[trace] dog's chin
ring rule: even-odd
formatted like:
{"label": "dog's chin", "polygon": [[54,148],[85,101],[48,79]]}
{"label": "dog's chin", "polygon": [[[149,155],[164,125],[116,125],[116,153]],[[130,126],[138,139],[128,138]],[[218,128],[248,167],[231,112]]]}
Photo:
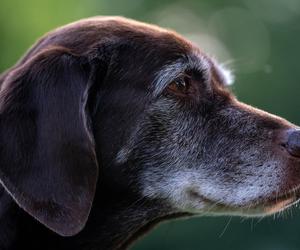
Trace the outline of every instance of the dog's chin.
{"label": "dog's chin", "polygon": [[247,206],[231,206],[221,205],[223,204],[216,205],[215,209],[212,210],[211,213],[217,215],[233,215],[249,217],[260,217],[274,214],[282,211],[298,203],[300,199],[298,198],[300,197],[292,196],[288,196],[286,197],[282,197],[275,199],[258,203],[250,204]]}
{"label": "dog's chin", "polygon": [[205,204],[206,209],[201,208],[201,215],[203,213],[211,215],[232,215],[248,217],[260,217],[274,214],[282,211],[292,206],[297,204],[300,200],[300,187],[298,187],[282,194],[275,197],[271,197],[267,199],[253,201],[246,204],[237,205],[227,204],[220,202],[216,202],[202,197],[202,200]]}

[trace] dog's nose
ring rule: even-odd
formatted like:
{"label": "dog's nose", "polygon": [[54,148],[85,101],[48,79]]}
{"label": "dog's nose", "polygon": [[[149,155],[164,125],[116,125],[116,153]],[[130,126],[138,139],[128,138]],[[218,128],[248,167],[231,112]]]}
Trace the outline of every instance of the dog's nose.
{"label": "dog's nose", "polygon": [[286,146],[287,150],[291,155],[295,157],[299,157],[300,159],[300,129],[293,129],[288,132],[288,136]]}

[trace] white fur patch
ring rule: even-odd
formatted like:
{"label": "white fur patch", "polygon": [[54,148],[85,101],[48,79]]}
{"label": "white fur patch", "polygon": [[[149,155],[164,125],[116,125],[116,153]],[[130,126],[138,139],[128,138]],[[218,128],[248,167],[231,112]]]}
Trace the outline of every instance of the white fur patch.
{"label": "white fur patch", "polygon": [[226,67],[224,64],[216,63],[218,62],[214,61],[214,64],[216,68],[218,71],[219,75],[223,81],[225,85],[232,85],[234,82],[235,78],[231,70],[227,68]]}

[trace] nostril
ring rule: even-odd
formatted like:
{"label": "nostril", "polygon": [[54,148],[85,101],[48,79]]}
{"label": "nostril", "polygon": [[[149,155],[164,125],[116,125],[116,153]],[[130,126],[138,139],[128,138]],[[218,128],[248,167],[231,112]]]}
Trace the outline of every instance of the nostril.
{"label": "nostril", "polygon": [[298,130],[290,130],[288,133],[288,138],[287,142],[285,146],[290,154],[293,156],[298,157],[300,158],[300,129]]}

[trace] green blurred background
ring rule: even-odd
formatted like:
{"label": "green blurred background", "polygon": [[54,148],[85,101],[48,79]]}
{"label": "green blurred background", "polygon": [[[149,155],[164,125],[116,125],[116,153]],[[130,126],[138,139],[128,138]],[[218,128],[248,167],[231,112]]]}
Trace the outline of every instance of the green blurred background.
{"label": "green blurred background", "polygon": [[[28,48],[32,45],[34,41],[46,32],[58,26],[86,17],[97,15],[121,15],[174,29],[200,46],[205,51],[230,67],[236,73],[236,83],[232,88],[240,100],[284,117],[295,123],[300,124],[299,100],[300,86],[299,82],[300,76],[299,58],[300,48],[300,0],[185,0],[86,0],[82,1],[72,0],[0,0],[0,72],[13,65]],[[160,226],[134,246],[134,250],[158,249],[187,250],[214,250],[218,249],[227,250],[300,250],[300,213],[298,208],[294,208],[278,216],[266,218],[261,220],[224,217],[211,218],[203,217],[166,223]]]}

